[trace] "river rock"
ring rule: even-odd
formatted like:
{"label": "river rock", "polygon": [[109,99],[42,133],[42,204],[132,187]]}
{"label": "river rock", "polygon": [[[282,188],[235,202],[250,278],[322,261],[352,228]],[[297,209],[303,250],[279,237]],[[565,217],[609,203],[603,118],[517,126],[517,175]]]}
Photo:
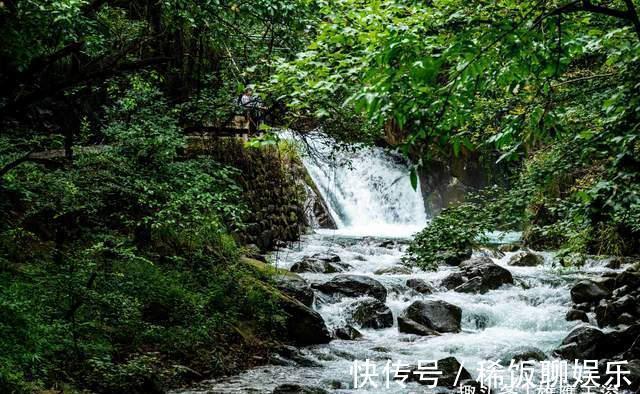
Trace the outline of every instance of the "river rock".
{"label": "river rock", "polygon": [[499,259],[505,256],[505,254],[501,251],[497,249],[486,247],[482,247],[480,248],[474,252],[474,255],[478,257],[486,257],[490,258]]}
{"label": "river rock", "polygon": [[513,243],[511,244],[503,244],[498,247],[498,250],[502,252],[515,252],[519,250],[520,250],[521,246],[518,244]]}
{"label": "river rock", "polygon": [[640,273],[637,272],[630,269],[628,269],[617,275],[615,279],[615,288],[619,288],[626,285],[633,289],[637,289],[640,288]]}
{"label": "river rock", "polygon": [[428,283],[425,280],[413,278],[412,279],[408,279],[406,282],[406,286],[421,294],[432,294],[435,290],[435,288]]}
{"label": "river rock", "polygon": [[372,328],[376,329],[385,328],[393,326],[393,315],[390,309],[382,302],[374,298],[364,298],[366,299],[359,300],[350,305],[348,309],[351,313],[353,321],[364,328]]}
{"label": "river rock", "polygon": [[398,316],[398,328],[399,332],[403,333],[412,334],[423,336],[433,336],[440,335],[438,332],[412,320],[403,316]]}
{"label": "river rock", "polygon": [[[443,359],[437,360],[437,370],[443,373],[440,375],[426,375],[425,378],[433,377],[437,377],[437,387],[446,387],[453,388],[456,382],[456,378],[460,372],[458,379],[459,386],[464,381],[472,379],[471,375],[459,362],[455,357],[448,357]],[[411,372],[408,380],[423,384],[431,384],[432,380],[420,380],[419,370],[417,366],[410,367]]]}
{"label": "river rock", "polygon": [[439,264],[442,264],[452,266],[458,266],[464,261],[470,258],[472,254],[472,250],[470,249],[459,251],[449,251],[437,253],[436,260]]}
{"label": "river rock", "polygon": [[451,290],[459,286],[465,282],[465,279],[462,273],[456,272],[454,272],[445,277],[440,283],[440,286],[444,287],[450,290]]}
{"label": "river rock", "polygon": [[623,324],[627,324],[629,323],[618,322],[619,318],[624,314],[628,314],[630,316],[634,316],[640,314],[640,309],[635,298],[630,295],[626,295],[612,301],[602,300],[595,310],[596,314],[596,319],[600,328],[608,325]]}
{"label": "river rock", "polygon": [[599,348],[600,352],[599,357],[609,357],[616,356],[629,351],[632,345],[640,336],[640,324],[635,324],[620,330],[616,330],[605,333]]}
{"label": "river rock", "polygon": [[542,361],[548,359],[544,352],[537,348],[533,347],[521,347],[514,350],[509,361],[512,359],[517,362],[520,361]]}
{"label": "river rock", "polygon": [[278,386],[274,389],[273,394],[328,394],[329,392],[321,388],[314,386],[310,386],[294,384],[283,384]]}
{"label": "river rock", "polygon": [[506,269],[492,262],[490,258],[483,257],[467,260],[459,266],[463,272],[463,276],[470,280],[477,277],[480,280],[475,280],[470,285],[466,286],[461,285],[455,288],[456,291],[461,291],[468,292],[472,291],[481,293],[498,288],[505,284],[513,284],[513,278],[510,272]]}
{"label": "river rock", "polygon": [[482,278],[478,277],[473,277],[475,278],[470,279],[454,289],[454,291],[458,292],[471,293],[482,293],[488,291],[485,287]]}
{"label": "river rock", "polygon": [[411,268],[404,266],[400,265],[397,265],[393,266],[379,269],[375,271],[374,270],[374,274],[379,275],[408,275],[412,273],[412,272]]}
{"label": "river rock", "polygon": [[411,320],[430,329],[440,332],[459,332],[461,324],[461,308],[441,300],[429,300],[427,301],[415,301],[407,308],[403,312],[401,316],[405,319]]}
{"label": "river rock", "polygon": [[534,253],[530,251],[524,251],[526,252],[521,252],[512,256],[509,260],[508,265],[513,266],[526,267],[530,267],[539,265],[543,264],[544,260],[543,257],[538,254]]}
{"label": "river rock", "polygon": [[306,306],[311,307],[314,300],[314,293],[307,282],[299,276],[295,275],[277,275],[275,281],[275,287],[279,290],[302,303]]}
{"label": "river rock", "polygon": [[588,322],[589,320],[587,315],[584,311],[576,309],[571,309],[566,313],[565,318],[568,321],[572,321],[579,320],[584,322]]}
{"label": "river rock", "polygon": [[579,304],[585,302],[596,302],[600,300],[609,296],[609,292],[604,288],[597,283],[591,280],[581,280],[574,285],[570,291],[572,300],[574,303]]}
{"label": "river rock", "polygon": [[386,299],[387,291],[381,283],[369,277],[361,275],[351,275],[339,274],[329,281],[322,284],[313,285],[311,286],[322,292],[335,297],[353,297],[370,296],[384,302]]}
{"label": "river rock", "polygon": [[582,326],[576,328],[568,334],[568,336],[562,341],[561,346],[554,351],[554,355],[570,360],[579,359],[599,359],[601,344],[605,336],[601,331],[595,328],[587,326]]}
{"label": "river rock", "polygon": [[631,346],[627,349],[623,355],[623,359],[629,360],[630,359],[640,359],[640,336],[639,336],[632,342]]}
{"label": "river rock", "polygon": [[296,343],[303,345],[328,343],[331,339],[329,331],[323,319],[319,313],[293,298],[281,293],[278,299],[278,304],[285,314],[282,334],[288,339]]}
{"label": "river rock", "polygon": [[293,264],[290,269],[291,272],[302,273],[306,272],[319,273],[334,273],[346,271],[352,268],[349,264],[338,261],[334,261],[330,258],[324,259],[320,259],[313,257],[305,257],[304,259]]}
{"label": "river rock", "polygon": [[358,339],[362,337],[362,333],[361,333],[351,325],[346,325],[346,326],[335,329],[334,334],[336,338],[344,340],[354,340]]}

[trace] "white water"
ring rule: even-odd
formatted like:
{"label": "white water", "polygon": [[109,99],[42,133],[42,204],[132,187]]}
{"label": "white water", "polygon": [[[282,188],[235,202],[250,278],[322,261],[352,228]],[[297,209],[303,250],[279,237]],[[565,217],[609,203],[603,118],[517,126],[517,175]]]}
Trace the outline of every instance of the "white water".
{"label": "white water", "polygon": [[[493,261],[511,271],[516,284],[481,294],[470,294],[440,289],[432,295],[421,295],[410,291],[404,284],[408,278],[419,278],[437,286],[440,280],[455,270],[455,267],[442,267],[436,272],[426,272],[415,268],[411,275],[374,275],[375,270],[399,264],[406,245],[398,244],[390,248],[380,246],[382,239],[369,237],[347,237],[316,233],[304,237],[300,244],[278,251],[273,257],[279,268],[287,268],[304,257],[316,253],[335,253],[354,268],[345,273],[369,276],[381,282],[388,290],[386,305],[392,310],[395,320],[402,310],[416,300],[427,299],[441,299],[458,306],[462,309],[462,333],[444,334],[437,337],[423,337],[398,332],[396,320],[393,327],[385,329],[359,329],[365,336],[357,341],[333,340],[330,344],[305,347],[301,352],[310,359],[320,363],[322,367],[267,366],[254,368],[236,376],[202,384],[200,389],[192,389],[187,393],[269,393],[278,385],[288,383],[317,386],[334,393],[429,393],[424,386],[409,383],[404,389],[392,382],[390,388],[353,389],[353,379],[350,370],[354,360],[374,360],[380,369],[387,361],[415,364],[420,360],[435,360],[450,356],[456,357],[475,378],[481,361],[504,360],[503,365],[508,366],[508,361],[518,349],[534,347],[544,352],[549,356],[571,329],[582,323],[565,321],[564,317],[571,304],[569,288],[576,280],[608,270],[597,264],[578,270],[565,269],[561,272],[552,267],[553,256],[545,253],[545,265],[536,267],[514,267],[506,265],[511,253]],[[357,299],[346,298],[339,301],[315,306],[331,329],[344,325],[348,318],[347,307]],[[306,273],[301,275],[310,283],[320,283],[330,280],[335,274]]]}
{"label": "white water", "polygon": [[[340,227],[338,231],[326,230],[303,237],[300,243],[277,252],[272,257],[278,267],[286,269],[304,257],[318,253],[334,253],[353,267],[346,273],[370,276],[383,284],[389,290],[386,305],[394,312],[394,326],[386,329],[360,329],[364,337],[355,341],[334,340],[326,345],[311,346],[301,349],[304,356],[318,363],[320,367],[284,366],[269,365],[252,369],[235,376],[202,384],[184,393],[270,393],[276,386],[286,383],[318,386],[334,393],[402,393],[429,392],[425,387],[412,383],[403,388],[392,382],[389,388],[381,387],[355,390],[350,372],[354,360],[373,359],[381,369],[387,360],[415,365],[420,360],[435,360],[450,356],[456,357],[475,378],[481,361],[509,360],[519,348],[534,347],[550,355],[570,330],[580,323],[567,321],[563,318],[570,306],[569,285],[578,279],[606,269],[596,264],[580,271],[566,269],[560,272],[552,267],[553,256],[545,253],[545,265],[536,267],[513,267],[506,265],[511,253],[493,261],[511,271],[516,284],[481,294],[459,293],[440,288],[432,295],[423,295],[410,291],[404,283],[410,278],[421,278],[437,287],[441,280],[457,268],[443,267],[433,273],[414,269],[411,275],[375,275],[374,271],[399,264],[407,245],[397,237],[407,237],[425,225],[426,217],[420,194],[413,191],[408,180],[406,164],[396,161],[377,148],[350,155],[338,155],[338,162],[347,156],[355,161],[353,169],[334,167],[330,159],[315,161],[307,156],[305,163],[335,215]],[[421,299],[441,299],[462,308],[462,332],[434,337],[422,337],[398,332],[396,317],[412,302]],[[331,329],[344,325],[348,318],[348,306],[357,300],[346,298],[337,302],[321,304],[316,301],[316,308]],[[301,274],[309,283],[321,283],[329,280],[336,274]],[[382,247],[380,234],[395,237],[398,242],[390,247]],[[316,150],[327,153],[318,140],[312,140]],[[497,234],[493,237],[517,238],[517,234]]]}
{"label": "white water", "polygon": [[410,170],[409,165],[402,157],[388,153],[384,149],[376,147],[363,147],[354,151],[335,150],[336,141],[320,134],[307,135],[303,142],[302,137],[287,133],[286,138],[297,140],[303,152],[303,161],[311,177],[320,191],[338,227],[332,234],[368,236],[407,237],[425,227],[427,217],[419,183],[416,191],[412,188],[409,175]]}

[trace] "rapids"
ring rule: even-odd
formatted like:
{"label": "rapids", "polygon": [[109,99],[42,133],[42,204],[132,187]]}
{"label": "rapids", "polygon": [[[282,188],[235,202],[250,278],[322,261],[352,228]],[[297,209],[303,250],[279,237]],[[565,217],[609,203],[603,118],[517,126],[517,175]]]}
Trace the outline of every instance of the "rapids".
{"label": "rapids", "polygon": [[[431,273],[414,268],[412,274],[396,275],[376,275],[373,271],[399,264],[412,234],[426,225],[427,217],[420,192],[410,186],[407,163],[375,147],[350,153],[329,154],[326,140],[319,138],[305,142],[318,154],[305,156],[306,167],[327,202],[339,228],[335,230],[319,230],[303,237],[300,242],[272,253],[271,259],[277,267],[287,269],[304,257],[319,253],[335,253],[353,268],[345,273],[370,276],[382,283],[388,290],[386,304],[394,314],[394,327],[383,329],[359,329],[365,336],[356,341],[334,340],[328,344],[301,348],[302,354],[316,365],[307,367],[267,365],[255,368],[227,378],[203,383],[183,393],[270,393],[276,386],[287,383],[317,386],[336,393],[397,393],[430,392],[416,383],[409,383],[403,388],[392,381],[388,389],[380,379],[378,387],[354,390],[351,372],[354,361],[372,360],[381,370],[387,360],[415,365],[420,360],[434,360],[455,356],[475,378],[481,361],[500,360],[507,363],[518,350],[534,347],[549,355],[578,322],[567,322],[564,317],[571,304],[568,286],[576,280],[604,270],[598,264],[578,270],[553,268],[554,255],[545,252],[545,264],[537,267],[514,267],[506,265],[512,252],[492,260],[511,271],[515,284],[481,294],[460,293],[441,289],[430,295],[423,295],[412,291],[404,285],[408,278],[421,278],[437,287],[440,280],[457,268],[443,267]],[[397,315],[414,301],[422,299],[441,299],[462,308],[462,332],[426,337],[400,333],[397,326]],[[335,303],[323,303],[316,297],[315,307],[331,329],[346,324],[346,308],[356,300],[347,298]],[[310,284],[329,281],[335,274],[301,273]],[[517,234],[506,234],[511,241],[517,238]]]}

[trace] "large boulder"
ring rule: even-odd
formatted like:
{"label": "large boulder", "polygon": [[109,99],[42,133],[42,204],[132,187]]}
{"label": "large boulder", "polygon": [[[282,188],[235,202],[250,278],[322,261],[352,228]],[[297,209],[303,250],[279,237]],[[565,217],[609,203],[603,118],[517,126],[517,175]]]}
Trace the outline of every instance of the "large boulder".
{"label": "large boulder", "polygon": [[436,257],[436,261],[441,264],[452,266],[457,266],[465,260],[470,258],[472,254],[472,249],[465,249],[467,250],[453,251],[447,251],[438,253]]}
{"label": "large boulder", "polygon": [[283,338],[284,341],[289,341],[300,345],[321,344],[328,343],[331,339],[331,335],[321,315],[316,311],[290,296],[262,282],[256,281],[256,286],[261,286],[267,291],[273,294],[278,305],[284,313],[284,319],[281,332],[279,333]]}
{"label": "large boulder", "polygon": [[412,273],[412,272],[411,268],[401,265],[395,265],[393,266],[379,269],[375,271],[374,270],[374,274],[379,275],[408,275]]}
{"label": "large boulder", "polygon": [[571,331],[566,338],[562,341],[561,346],[554,351],[555,355],[568,360],[579,359],[599,359],[601,353],[602,345],[605,335],[599,330],[595,328],[587,326],[580,326]]}
{"label": "large boulder", "polygon": [[599,357],[610,357],[619,355],[630,351],[634,343],[640,336],[640,324],[634,324],[624,329],[612,331],[605,333],[600,348]]}
{"label": "large boulder", "polygon": [[293,264],[290,269],[291,272],[302,273],[308,272],[317,273],[334,273],[347,271],[352,268],[349,264],[341,262],[339,256],[331,254],[332,255],[323,255],[317,254],[310,257],[305,257],[300,261]]}
{"label": "large boulder", "polygon": [[441,286],[449,290],[455,289],[455,288],[459,286],[465,282],[465,279],[462,273],[458,272],[455,272],[448,275],[440,281],[440,286]]}
{"label": "large boulder", "polygon": [[393,315],[390,309],[383,303],[379,300],[374,298],[364,298],[366,299],[358,300],[348,307],[352,320],[363,328],[372,328],[376,329],[385,328],[393,326]]}
{"label": "large boulder", "polygon": [[314,298],[314,293],[309,284],[300,276],[291,274],[292,275],[286,275],[276,276],[275,281],[275,287],[282,292],[299,301],[310,308],[313,304]]}
{"label": "large boulder", "polygon": [[640,315],[640,307],[636,299],[630,295],[625,295],[612,301],[602,300],[595,310],[596,314],[596,319],[600,328],[609,325],[614,325],[627,322],[621,322],[619,321],[621,317],[631,316],[631,317]]}
{"label": "large boulder", "polygon": [[406,281],[406,286],[415,291],[422,294],[431,294],[435,292],[435,288],[425,281],[421,279],[411,278]]}
{"label": "large boulder", "polygon": [[[438,387],[446,387],[453,388],[457,377],[459,387],[462,382],[472,379],[471,375],[459,362],[455,357],[448,357],[443,359],[437,360],[437,370],[443,373],[440,375],[426,375],[425,378],[438,377],[437,384]],[[419,370],[417,366],[410,367],[411,373],[408,380],[427,385],[428,384],[432,384],[432,381],[428,379],[420,379]]]}
{"label": "large boulder", "polygon": [[321,284],[311,285],[316,289],[326,294],[336,297],[354,297],[369,296],[377,299],[383,302],[386,301],[387,291],[381,283],[369,277],[361,275],[351,275],[339,274],[329,281]]}
{"label": "large boulder", "polygon": [[543,257],[538,254],[534,253],[530,251],[525,251],[516,254],[512,256],[509,260],[508,265],[512,266],[527,267],[535,266],[543,264],[544,260]]}
{"label": "large boulder", "polygon": [[566,313],[565,318],[568,321],[574,321],[579,320],[585,322],[589,322],[589,319],[587,315],[584,311],[576,309],[571,309]]}
{"label": "large boulder", "polygon": [[401,317],[406,320],[411,320],[427,328],[440,332],[459,332],[461,324],[461,308],[441,300],[429,300],[427,301],[416,301],[403,311]]}
{"label": "large boulder", "polygon": [[336,338],[344,340],[354,340],[358,339],[362,337],[362,333],[361,333],[351,325],[346,325],[346,326],[338,328],[334,330],[334,334]]}
{"label": "large boulder", "polygon": [[520,250],[521,246],[518,244],[513,243],[511,244],[503,244],[498,247],[498,250],[502,252],[515,252],[519,250]]}
{"label": "large boulder", "polygon": [[440,334],[438,332],[404,316],[398,316],[398,328],[399,332],[403,333],[412,334],[423,336],[435,336]]}
{"label": "large boulder", "polygon": [[506,284],[513,284],[513,278],[510,271],[494,263],[491,259],[485,257],[481,257],[468,260],[461,264],[462,275],[465,282],[473,280],[471,284],[464,286],[464,282],[453,290],[464,292],[474,292],[483,293],[500,287]]}
{"label": "large boulder", "polygon": [[616,276],[615,281],[615,288],[619,288],[623,286],[628,286],[631,288],[636,289],[640,288],[640,273],[631,269],[627,269],[621,273]]}
{"label": "large boulder", "polygon": [[593,303],[598,301],[609,296],[609,291],[601,286],[601,285],[591,280],[581,280],[575,284],[572,288],[570,292],[571,296],[573,302],[577,304],[588,302]]}

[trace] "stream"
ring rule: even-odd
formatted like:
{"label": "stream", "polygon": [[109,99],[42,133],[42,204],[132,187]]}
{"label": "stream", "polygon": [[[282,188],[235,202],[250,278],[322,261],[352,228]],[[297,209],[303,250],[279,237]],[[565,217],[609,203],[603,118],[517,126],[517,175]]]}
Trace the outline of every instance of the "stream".
{"label": "stream", "polygon": [[[306,158],[305,164],[336,218],[338,230],[317,229],[297,243],[273,253],[271,258],[279,268],[289,269],[293,264],[317,253],[338,255],[341,261],[350,265],[348,270],[339,274],[365,275],[382,283],[388,292],[385,303],[392,311],[394,318],[393,327],[378,329],[357,328],[364,336],[356,340],[333,339],[329,344],[300,348],[302,355],[311,362],[309,366],[291,365],[268,365],[245,371],[238,375],[204,383],[184,393],[269,393],[278,385],[289,383],[319,387],[334,393],[398,393],[429,392],[426,388],[415,383],[407,383],[404,388],[392,381],[388,389],[380,377],[377,387],[355,389],[351,369],[355,360],[362,361],[369,359],[381,369],[388,360],[414,365],[420,360],[437,360],[453,355],[475,378],[481,361],[498,360],[507,365],[514,354],[534,347],[550,357],[552,351],[579,322],[564,320],[571,303],[569,288],[577,279],[594,275],[607,269],[597,262],[577,270],[553,268],[553,254],[543,252],[544,264],[533,267],[517,267],[506,265],[513,253],[489,256],[495,263],[509,270],[515,283],[481,294],[455,292],[439,286],[439,282],[458,267],[441,266],[437,271],[423,271],[413,267],[411,274],[375,274],[377,270],[399,265],[412,234],[426,225],[428,219],[420,193],[410,187],[406,163],[388,156],[380,150],[371,150],[354,154],[359,166],[355,169],[327,164]],[[415,300],[445,300],[462,309],[461,333],[443,333],[439,336],[422,336],[400,333],[397,324],[398,315]],[[349,321],[348,307],[358,299],[327,300],[316,293],[315,309],[321,314],[330,330],[345,326]],[[419,294],[405,285],[408,278],[422,279],[437,288],[432,294]],[[302,277],[312,285],[327,282],[337,273],[301,273]],[[487,256],[487,250],[476,250],[473,257]]]}

